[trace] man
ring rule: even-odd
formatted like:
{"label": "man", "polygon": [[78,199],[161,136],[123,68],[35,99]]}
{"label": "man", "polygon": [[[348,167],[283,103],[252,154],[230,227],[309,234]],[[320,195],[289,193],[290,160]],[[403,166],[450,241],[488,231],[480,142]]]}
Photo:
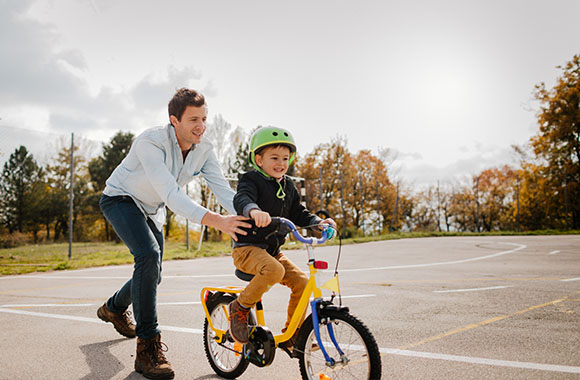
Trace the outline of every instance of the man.
{"label": "man", "polygon": [[[174,212],[194,222],[217,228],[237,240],[236,234],[246,234],[240,227],[250,227],[245,218],[237,215],[233,205],[234,192],[224,178],[211,143],[202,137],[206,129],[207,107],[204,96],[193,90],[182,88],[177,91],[169,103],[168,108],[170,123],[164,127],[153,128],[145,131],[135,139],[128,154],[108,178],[100,203],[102,212],[134,256],[134,271],[131,279],[97,310],[98,317],[106,322],[111,322],[119,333],[127,337],[137,337],[137,352],[134,369],[149,379],[174,379],[174,371],[164,355],[168,348],[162,343],[157,321],[156,302],[157,287],[161,280],[161,270],[164,244],[162,231],[166,216],[165,205]],[[199,174],[205,179],[221,205],[232,215],[222,216],[210,211],[191,200],[181,188]],[[127,309],[132,302],[136,325],[130,319]]]}

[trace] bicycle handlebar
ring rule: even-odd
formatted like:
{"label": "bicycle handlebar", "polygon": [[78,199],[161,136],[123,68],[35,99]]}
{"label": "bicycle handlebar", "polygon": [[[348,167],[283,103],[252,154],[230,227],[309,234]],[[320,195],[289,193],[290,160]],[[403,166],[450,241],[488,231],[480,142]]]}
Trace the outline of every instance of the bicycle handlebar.
{"label": "bicycle handlebar", "polygon": [[[309,245],[313,245],[322,244],[334,236],[336,230],[330,225],[322,224],[323,229],[321,238],[309,237],[305,237],[301,235],[296,226],[293,222],[285,218],[281,217],[271,217],[271,224],[279,224],[281,231],[287,233],[291,232],[297,240],[301,242]],[[285,230],[281,229],[284,225]]]}

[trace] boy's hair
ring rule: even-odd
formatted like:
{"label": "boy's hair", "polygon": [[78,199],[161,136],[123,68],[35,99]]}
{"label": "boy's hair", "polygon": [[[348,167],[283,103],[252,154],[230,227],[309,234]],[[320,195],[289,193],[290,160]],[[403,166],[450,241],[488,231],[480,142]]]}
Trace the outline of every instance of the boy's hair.
{"label": "boy's hair", "polygon": [[200,107],[206,104],[204,96],[200,93],[195,90],[186,88],[181,88],[176,91],[173,97],[170,101],[168,105],[168,110],[169,116],[174,116],[180,121],[187,106],[191,106]]}
{"label": "boy's hair", "polygon": [[274,144],[270,145],[267,145],[256,150],[255,155],[262,155],[265,151],[267,149],[272,148],[285,147],[289,149],[290,153],[294,152],[293,151],[293,150],[289,145],[285,144]]}

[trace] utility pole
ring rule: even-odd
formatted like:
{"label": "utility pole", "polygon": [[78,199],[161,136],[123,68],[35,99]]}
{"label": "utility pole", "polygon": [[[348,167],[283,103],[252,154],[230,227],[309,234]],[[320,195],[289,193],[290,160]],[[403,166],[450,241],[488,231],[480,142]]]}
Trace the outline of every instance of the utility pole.
{"label": "utility pole", "polygon": [[478,176],[476,179],[476,192],[475,190],[476,212],[475,225],[477,233],[478,232],[480,232],[479,223],[479,203],[478,190],[480,177]]}
{"label": "utility pole", "polygon": [[376,195],[377,211],[378,219],[377,223],[378,225],[379,235],[380,235],[382,231],[381,208],[380,197],[379,188],[379,184],[377,179],[376,181]]}
{"label": "utility pole", "polygon": [[568,204],[569,200],[568,189],[568,182],[567,169],[565,168],[564,176],[565,192],[565,211],[566,217],[565,215],[566,227],[567,232],[569,229],[569,215]]}
{"label": "utility pole", "polygon": [[362,174],[359,174],[360,192],[361,212],[360,216],[361,228],[363,236],[365,235],[364,222],[364,206],[363,187]]}
{"label": "utility pole", "polygon": [[70,183],[69,206],[69,243],[68,258],[71,259],[72,255],[73,226],[73,212],[74,190],[74,133],[71,133],[71,138],[70,161]]}
{"label": "utility pole", "polygon": [[520,173],[516,174],[516,216],[517,232],[520,232],[520,204],[519,200],[520,196],[520,183],[519,174]]}
{"label": "utility pole", "polygon": [[398,226],[398,213],[399,193],[399,184],[397,183],[396,197],[395,204],[393,212],[393,216],[391,222],[390,231],[394,231],[395,230],[395,226]]}
{"label": "utility pole", "polygon": [[324,210],[323,203],[323,194],[322,175],[322,166],[320,166],[319,171],[319,180],[320,198],[320,210]]}
{"label": "utility pole", "polygon": [[341,182],[341,186],[340,190],[341,196],[341,200],[342,218],[343,222],[342,231],[342,238],[346,237],[345,236],[346,223],[346,219],[344,205],[344,195],[343,191],[344,185],[343,176],[342,172],[340,176]]}
{"label": "utility pole", "polygon": [[440,194],[439,183],[439,179],[437,182],[437,199],[438,203],[437,210],[437,221],[438,231],[441,232],[441,225],[440,221],[441,207]]}
{"label": "utility pole", "polygon": [[[189,251],[189,219],[186,218],[186,250]],[[188,189],[188,185],[187,183],[185,188],[186,192],[186,194],[189,198]]]}

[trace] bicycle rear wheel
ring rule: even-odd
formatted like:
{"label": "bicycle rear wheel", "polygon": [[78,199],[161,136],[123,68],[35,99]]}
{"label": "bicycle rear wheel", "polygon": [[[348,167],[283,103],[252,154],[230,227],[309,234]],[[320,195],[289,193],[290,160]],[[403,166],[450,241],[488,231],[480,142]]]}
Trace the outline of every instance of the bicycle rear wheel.
{"label": "bicycle rear wheel", "polygon": [[[329,356],[335,360],[336,364],[330,368],[327,364],[322,351],[318,346],[312,323],[312,314],[307,318],[301,326],[297,344],[301,375],[304,380],[332,379],[337,380],[381,380],[381,357],[375,340],[368,328],[357,318],[345,311],[333,310],[325,310],[324,314],[325,318],[320,318],[320,324],[319,328],[322,342]],[[342,358],[331,339],[328,330],[328,324],[331,324],[335,338],[344,354]]]}
{"label": "bicycle rear wheel", "polygon": [[[242,351],[242,346],[238,344],[228,335],[228,339],[223,343],[218,343],[214,332],[209,326],[207,317],[204,322],[204,347],[207,358],[213,370],[220,376],[224,378],[231,379],[239,377],[248,367],[249,361],[245,359],[243,355],[234,351]],[[227,331],[229,328],[229,322],[226,312],[229,303],[236,298],[230,294],[219,293],[208,298],[206,303],[214,328]]]}

